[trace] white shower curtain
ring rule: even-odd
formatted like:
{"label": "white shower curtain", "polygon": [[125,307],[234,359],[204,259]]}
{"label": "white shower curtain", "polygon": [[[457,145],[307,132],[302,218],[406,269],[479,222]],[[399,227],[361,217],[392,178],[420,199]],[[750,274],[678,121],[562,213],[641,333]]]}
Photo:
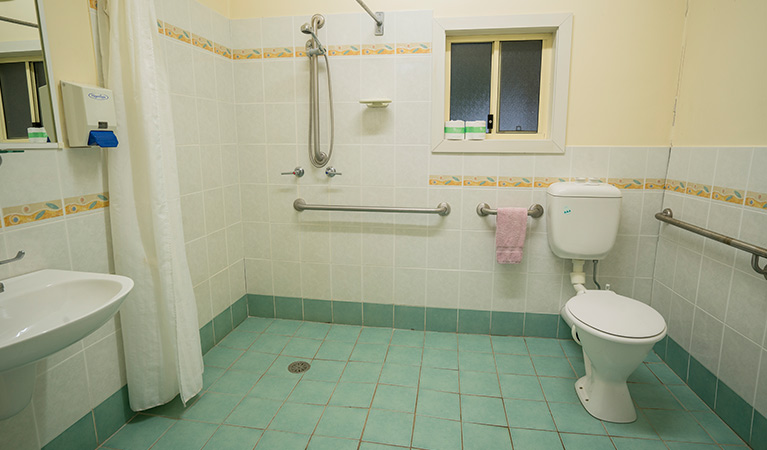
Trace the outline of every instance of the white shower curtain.
{"label": "white shower curtain", "polygon": [[173,130],[169,95],[152,0],[98,0],[98,22],[102,68],[106,87],[113,90],[116,103],[119,146],[108,151],[108,168],[112,238],[116,273],[131,277],[136,284],[120,310],[131,408],[137,412],[168,402],[179,393],[184,403],[201,390],[203,365],[199,337],[196,304],[184,246]]}

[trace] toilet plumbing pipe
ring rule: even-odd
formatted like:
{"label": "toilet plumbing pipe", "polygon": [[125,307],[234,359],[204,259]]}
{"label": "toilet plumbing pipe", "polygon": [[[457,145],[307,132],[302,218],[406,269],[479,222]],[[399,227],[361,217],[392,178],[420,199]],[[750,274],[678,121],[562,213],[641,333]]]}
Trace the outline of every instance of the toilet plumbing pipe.
{"label": "toilet plumbing pipe", "polygon": [[585,262],[584,260],[572,259],[573,266],[573,270],[570,274],[571,283],[576,291],[576,295],[580,295],[586,293],[586,289],[584,285],[586,281],[586,276],[584,270],[584,266]]}

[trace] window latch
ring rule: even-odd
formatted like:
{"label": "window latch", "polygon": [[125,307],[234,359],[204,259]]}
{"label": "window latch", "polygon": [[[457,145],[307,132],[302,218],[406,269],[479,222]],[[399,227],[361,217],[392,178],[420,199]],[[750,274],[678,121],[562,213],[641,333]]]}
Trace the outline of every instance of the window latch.
{"label": "window latch", "polygon": [[492,131],[494,122],[493,114],[489,114],[487,117],[487,133],[491,133],[489,132]]}

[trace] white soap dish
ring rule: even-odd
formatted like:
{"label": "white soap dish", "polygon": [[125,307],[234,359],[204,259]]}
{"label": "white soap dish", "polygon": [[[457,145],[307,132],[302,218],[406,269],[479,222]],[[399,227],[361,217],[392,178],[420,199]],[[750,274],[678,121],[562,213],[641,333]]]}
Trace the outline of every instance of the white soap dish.
{"label": "white soap dish", "polygon": [[381,98],[376,98],[372,99],[363,99],[358,102],[365,105],[371,108],[384,108],[388,106],[392,101],[391,99]]}

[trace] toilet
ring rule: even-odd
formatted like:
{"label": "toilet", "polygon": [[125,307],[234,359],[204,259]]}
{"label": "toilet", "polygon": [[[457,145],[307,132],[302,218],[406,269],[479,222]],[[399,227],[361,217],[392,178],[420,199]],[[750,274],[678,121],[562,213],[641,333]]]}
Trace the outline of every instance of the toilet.
{"label": "toilet", "polygon": [[627,423],[635,421],[637,416],[627,385],[627,379],[643,361],[655,343],[664,338],[667,331],[665,320],[655,309],[643,303],[608,290],[586,290],[583,267],[586,260],[599,260],[605,258],[614,245],[617,235],[620,217],[621,192],[615,187],[595,180],[579,179],[574,182],[560,182],[550,185],[547,191],[547,230],[549,246],[556,256],[574,261],[571,281],[576,293],[559,312],[570,328],[574,339],[583,347],[585,376],[576,381],[575,390],[584,408],[594,417],[608,422]]}

